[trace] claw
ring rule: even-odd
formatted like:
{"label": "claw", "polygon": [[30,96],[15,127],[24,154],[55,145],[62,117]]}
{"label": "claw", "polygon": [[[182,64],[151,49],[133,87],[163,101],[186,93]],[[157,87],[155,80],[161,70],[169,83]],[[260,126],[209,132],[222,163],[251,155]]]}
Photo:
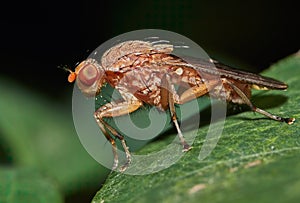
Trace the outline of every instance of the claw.
{"label": "claw", "polygon": [[192,148],[194,148],[185,142],[183,145],[183,150],[181,151],[186,152],[192,149]]}
{"label": "claw", "polygon": [[127,160],[125,164],[120,167],[119,171],[123,173],[125,171],[125,169],[126,171],[129,166],[131,162],[131,160]]}
{"label": "claw", "polygon": [[296,119],[294,118],[284,118],[284,121],[288,124],[290,125],[294,123]]}

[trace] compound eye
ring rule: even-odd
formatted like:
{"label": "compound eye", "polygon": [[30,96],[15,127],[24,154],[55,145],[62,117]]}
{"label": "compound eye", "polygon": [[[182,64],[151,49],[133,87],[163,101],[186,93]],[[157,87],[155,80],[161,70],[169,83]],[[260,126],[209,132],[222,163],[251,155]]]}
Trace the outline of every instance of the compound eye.
{"label": "compound eye", "polygon": [[80,82],[87,86],[90,86],[94,84],[98,78],[99,74],[97,67],[91,64],[87,64],[89,65],[84,66],[80,71],[78,75]]}

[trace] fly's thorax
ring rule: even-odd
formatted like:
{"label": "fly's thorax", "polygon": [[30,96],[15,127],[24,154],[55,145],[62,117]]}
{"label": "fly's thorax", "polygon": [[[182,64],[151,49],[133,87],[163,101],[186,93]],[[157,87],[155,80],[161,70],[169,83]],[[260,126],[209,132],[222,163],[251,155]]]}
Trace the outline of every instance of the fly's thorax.
{"label": "fly's thorax", "polygon": [[116,45],[105,52],[102,57],[101,62],[102,66],[106,69],[110,67],[114,64],[121,58],[128,55],[132,54],[137,55],[143,54],[158,53],[171,53],[173,50],[173,46],[168,44],[159,44],[153,45],[152,43],[144,41],[135,40],[133,41],[127,41]]}

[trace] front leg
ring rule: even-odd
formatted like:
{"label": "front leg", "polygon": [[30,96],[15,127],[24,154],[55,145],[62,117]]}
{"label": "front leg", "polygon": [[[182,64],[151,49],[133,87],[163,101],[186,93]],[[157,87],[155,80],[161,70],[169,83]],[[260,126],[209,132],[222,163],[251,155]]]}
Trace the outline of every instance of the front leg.
{"label": "front leg", "polygon": [[133,112],[142,106],[142,102],[133,96],[130,100],[123,101],[118,103],[113,103],[115,102],[108,103],[100,107],[94,114],[95,119],[101,130],[104,134],[107,140],[111,143],[113,151],[114,161],[112,169],[116,169],[118,165],[118,160],[117,147],[115,141],[107,131],[108,130],[114,137],[119,139],[121,142],[125,152],[126,156],[126,162],[119,171],[123,171],[127,168],[131,161],[131,156],[125,141],[124,137],[121,135],[113,128],[103,120],[103,118],[108,117],[114,117],[124,115]]}

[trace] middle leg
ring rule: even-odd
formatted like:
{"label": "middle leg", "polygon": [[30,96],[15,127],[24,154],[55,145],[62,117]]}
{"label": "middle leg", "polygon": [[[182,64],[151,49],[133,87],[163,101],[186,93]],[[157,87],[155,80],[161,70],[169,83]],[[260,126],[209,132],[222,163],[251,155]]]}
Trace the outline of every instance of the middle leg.
{"label": "middle leg", "polygon": [[175,126],[178,133],[178,136],[183,147],[183,151],[188,151],[192,148],[185,140],[181,130],[178,123],[175,107],[175,95],[178,96],[177,100],[176,101],[177,104],[182,104],[188,101],[201,96],[207,93],[208,92],[206,87],[204,84],[202,85],[192,87],[187,90],[179,97],[177,94],[174,87],[171,82],[170,78],[171,77],[167,74],[166,73],[162,79],[162,91],[161,89],[162,94],[161,95],[162,99],[165,103],[166,104],[162,103],[162,106],[168,106],[170,111],[171,118]]}

